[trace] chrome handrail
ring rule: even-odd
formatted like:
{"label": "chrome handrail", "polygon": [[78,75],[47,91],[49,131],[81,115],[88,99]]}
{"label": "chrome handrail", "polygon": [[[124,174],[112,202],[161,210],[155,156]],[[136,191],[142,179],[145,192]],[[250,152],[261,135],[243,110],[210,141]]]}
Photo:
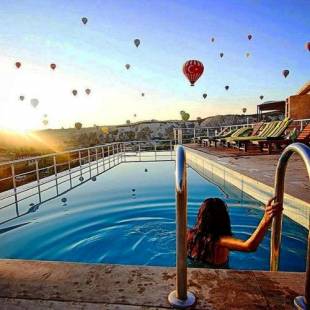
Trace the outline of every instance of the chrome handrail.
{"label": "chrome handrail", "polygon": [[[275,202],[283,203],[285,174],[288,161],[293,154],[296,153],[300,155],[304,162],[310,179],[310,148],[304,144],[300,143],[295,143],[286,147],[279,159],[276,171],[275,180]],[[281,243],[282,227],[282,213],[275,217],[272,224],[270,264],[270,271],[277,271],[279,266],[280,247]],[[305,289],[305,296],[299,296],[295,298],[294,302],[295,306],[299,309],[307,309],[310,305],[310,228],[309,226],[307,257]]]}
{"label": "chrome handrail", "polygon": [[195,295],[191,292],[187,291],[187,242],[186,238],[187,232],[187,178],[186,161],[185,150],[183,146],[178,146],[176,150],[176,167],[175,178],[176,200],[176,272],[176,289],[169,294],[168,299],[170,304],[175,307],[183,309],[194,305],[196,301]]}

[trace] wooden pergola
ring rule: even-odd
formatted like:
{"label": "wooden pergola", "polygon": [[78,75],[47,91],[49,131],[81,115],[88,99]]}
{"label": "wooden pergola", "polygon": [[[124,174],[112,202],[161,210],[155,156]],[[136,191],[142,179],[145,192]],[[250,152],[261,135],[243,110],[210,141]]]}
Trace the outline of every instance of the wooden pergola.
{"label": "wooden pergola", "polygon": [[262,112],[271,111],[276,111],[285,114],[285,109],[286,103],[283,99],[282,101],[268,101],[261,104],[257,105],[257,119],[259,122],[262,118]]}

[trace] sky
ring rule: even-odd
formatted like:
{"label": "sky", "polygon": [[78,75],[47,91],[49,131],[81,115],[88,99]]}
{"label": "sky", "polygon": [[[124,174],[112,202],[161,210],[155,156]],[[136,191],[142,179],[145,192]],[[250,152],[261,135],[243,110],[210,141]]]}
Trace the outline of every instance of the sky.
{"label": "sky", "polygon": [[[179,111],[184,110],[190,114],[192,119],[220,114],[239,113],[244,106],[249,113],[255,113],[257,104],[261,102],[258,96],[263,95],[265,100],[281,100],[295,93],[306,82],[310,80],[310,54],[304,46],[310,39],[310,0],[304,0],[269,0],[180,0],[176,1],[158,0],[107,0],[95,1],[77,0],[73,1],[53,0],[36,1],[32,0],[2,0],[0,14],[0,84],[0,128],[16,130],[71,127],[79,120],[84,126],[122,124],[128,119],[133,122],[148,119],[180,119]],[[182,72],[182,65],[189,59],[201,60],[205,68],[202,76],[192,88]],[[39,99],[39,105],[34,109],[29,102],[33,98]],[[291,70],[286,80],[281,74],[284,69]],[[49,123],[46,127],[41,122],[46,113]],[[142,41],[137,49],[133,41],[137,38]],[[85,16],[89,22],[85,25],[80,20]],[[51,62],[58,66],[54,71],[50,69]],[[14,65],[18,60],[22,65],[18,70]],[[89,97],[85,93],[86,88],[92,89]],[[72,95],[73,88],[79,92],[77,96]],[[132,67],[128,70],[124,67],[127,63]],[[202,93],[207,93],[207,98],[203,100]],[[225,91],[225,85],[230,85],[229,91]],[[19,100],[20,95],[26,96],[23,101]],[[252,34],[252,40],[248,40],[247,35]],[[248,51],[251,57],[245,57]],[[221,51],[225,55],[220,58]]]}

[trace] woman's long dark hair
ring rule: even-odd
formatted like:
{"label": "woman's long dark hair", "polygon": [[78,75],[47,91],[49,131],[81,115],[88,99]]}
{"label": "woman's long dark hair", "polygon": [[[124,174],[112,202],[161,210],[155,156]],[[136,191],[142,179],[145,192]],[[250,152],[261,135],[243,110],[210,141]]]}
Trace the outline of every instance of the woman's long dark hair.
{"label": "woman's long dark hair", "polygon": [[228,212],[226,203],[222,200],[218,198],[209,198],[204,200],[199,209],[196,223],[193,229],[191,229],[189,233],[190,237],[188,241],[188,255],[192,257],[195,252],[195,259],[200,260],[212,260],[214,252],[214,245],[217,240],[222,236],[232,236],[231,228],[230,219]]}

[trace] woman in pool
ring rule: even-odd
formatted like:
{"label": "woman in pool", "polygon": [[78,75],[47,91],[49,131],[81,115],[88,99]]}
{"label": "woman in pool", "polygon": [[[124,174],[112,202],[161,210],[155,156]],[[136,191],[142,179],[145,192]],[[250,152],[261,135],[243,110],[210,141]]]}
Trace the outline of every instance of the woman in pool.
{"label": "woman in pool", "polygon": [[228,267],[229,250],[233,250],[247,252],[255,251],[262,240],[271,223],[273,217],[280,213],[283,208],[279,203],[273,203],[274,198],[270,199],[266,206],[264,215],[258,226],[251,236],[245,241],[233,237],[231,231],[230,218],[228,212],[226,203],[222,200],[218,198],[209,198],[204,201],[200,207],[197,218],[197,221],[194,227],[188,231],[187,238],[187,249],[188,257],[197,264],[204,264],[215,267]]}

